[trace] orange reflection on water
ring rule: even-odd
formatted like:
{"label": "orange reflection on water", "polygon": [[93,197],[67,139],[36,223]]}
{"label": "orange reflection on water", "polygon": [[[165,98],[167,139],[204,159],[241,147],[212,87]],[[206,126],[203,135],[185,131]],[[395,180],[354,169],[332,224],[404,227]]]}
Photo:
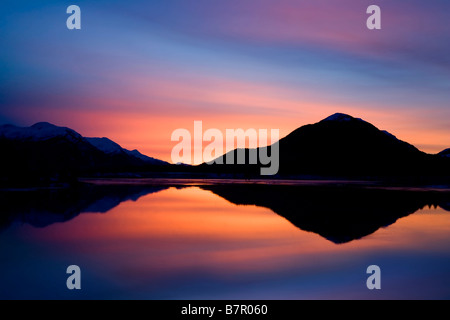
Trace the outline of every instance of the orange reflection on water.
{"label": "orange reflection on water", "polygon": [[422,242],[417,239],[425,238],[421,245],[428,248],[432,246],[439,248],[441,243],[450,243],[450,215],[441,210],[424,209],[421,213],[402,218],[392,225],[362,239],[339,245],[333,243],[316,234],[301,230],[268,209],[254,206],[235,205],[212,193],[195,187],[179,189],[172,188],[144,196],[137,201],[126,201],[105,214],[83,214],[66,223],[49,226],[44,230],[33,230],[34,235],[59,247],[66,254],[70,253],[77,260],[89,260],[98,265],[108,265],[115,274],[139,281],[143,276],[166,277],[190,271],[212,273],[215,277],[226,278],[237,275],[298,270],[317,270],[348,265],[370,252],[383,252],[399,250],[417,250]]}
{"label": "orange reflection on water", "polygon": [[113,254],[123,264],[146,266],[148,270],[162,269],[160,271],[205,265],[222,270],[239,269],[270,269],[285,263],[284,259],[301,254],[316,253],[335,245],[317,235],[299,230],[286,220],[275,214],[269,209],[253,206],[237,206],[207,191],[192,187],[177,190],[173,188],[145,196],[136,202],[130,201],[124,202],[105,214],[83,214],[66,223],[49,226],[39,237],[53,243],[57,237],[59,245],[65,248],[69,247],[76,252],[95,257],[102,260]]}
{"label": "orange reflection on water", "polygon": [[382,247],[386,250],[394,250],[402,249],[403,251],[410,250],[416,251],[421,249],[432,250],[438,250],[448,246],[448,240],[450,237],[450,213],[441,208],[426,207],[413,214],[400,219],[395,223],[385,228],[381,228],[375,233],[368,236],[365,240],[373,246],[377,246]]}

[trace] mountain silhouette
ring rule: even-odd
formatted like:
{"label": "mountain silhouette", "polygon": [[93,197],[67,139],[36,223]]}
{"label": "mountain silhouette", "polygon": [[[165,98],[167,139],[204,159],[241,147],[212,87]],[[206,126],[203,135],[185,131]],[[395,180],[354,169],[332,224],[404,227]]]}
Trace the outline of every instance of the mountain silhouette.
{"label": "mountain silhouette", "polygon": [[450,158],[450,148],[449,148],[447,149],[446,149],[438,153],[438,156],[449,158]]}
{"label": "mountain silhouette", "polygon": [[103,137],[104,138],[85,138],[86,140],[98,149],[109,155],[120,155],[124,157],[127,157],[134,160],[138,159],[144,163],[154,165],[158,165],[162,166],[169,165],[167,162],[150,157],[144,155],[137,150],[133,150],[131,151],[123,148],[118,144],[111,140],[107,138]]}
{"label": "mountain silhouette", "polygon": [[[443,190],[438,191],[429,189],[407,190],[401,188],[393,189],[371,184],[343,184],[322,183],[307,183],[303,185],[289,184],[243,183],[224,184],[216,183],[206,185],[202,183],[195,186],[210,191],[236,205],[254,205],[267,208],[284,218],[301,230],[315,233],[336,244],[342,244],[366,237],[381,228],[389,226],[401,218],[409,215],[425,207],[439,207],[450,212],[450,192]],[[2,205],[2,213],[0,217],[0,231],[6,229],[13,224],[27,224],[41,228],[54,224],[69,221],[83,213],[106,213],[121,203],[129,200],[136,201],[147,194],[156,193],[172,186],[179,188],[189,188],[196,184],[183,185],[178,183],[158,185],[123,183],[113,184],[93,183],[79,183],[67,188],[49,189],[36,188],[27,192],[7,191],[0,191],[0,201]]]}
{"label": "mountain silhouette", "polygon": [[[271,146],[256,149],[256,153],[272,154],[275,146],[279,148],[279,169],[277,175],[264,178],[317,178],[324,179],[401,180],[410,183],[450,183],[450,153],[447,149],[436,155],[424,153],[409,143],[400,140],[388,132],[380,130],[366,121],[341,113],[337,113],[317,123],[303,126],[297,129]],[[223,164],[209,165],[205,163],[198,166],[178,166],[143,155],[137,150],[127,150],[108,138],[86,138],[71,129],[42,122],[26,128],[9,125],[0,126],[0,149],[2,153],[0,160],[0,185],[20,184],[19,185],[47,184],[55,182],[75,182],[80,177],[118,176],[138,177],[154,173],[163,174],[169,177],[176,173],[187,178],[198,177],[209,178],[223,177],[227,178],[240,177],[256,178],[261,176],[261,168],[266,166],[259,159],[257,164],[225,164],[230,152],[218,158]],[[250,149],[244,149],[247,162],[250,154]],[[238,163],[236,150],[233,150],[234,163]]]}
{"label": "mountain silhouette", "polygon": [[[388,132],[380,130],[368,122],[345,114],[337,113],[315,124],[306,125],[299,128],[277,142],[279,150],[279,176],[305,176],[361,179],[388,178],[396,177],[414,181],[422,179],[443,179],[447,181],[450,176],[450,158],[425,153],[408,143],[400,140]],[[203,164],[199,166],[200,170],[212,172],[233,173],[242,173],[252,176],[257,176],[264,165],[260,163],[253,165]],[[273,145],[262,148],[257,148],[257,153],[267,148],[268,154],[272,151]],[[219,162],[226,163],[227,154],[218,158]],[[247,160],[249,159],[249,149],[245,149]],[[235,162],[237,153],[234,149]]]}
{"label": "mountain silhouette", "polygon": [[56,126],[49,123],[42,122],[25,128],[8,125],[0,126],[0,149],[2,153],[0,160],[0,183],[9,183],[34,182],[43,183],[63,181],[75,181],[80,175],[94,175],[99,173],[159,170],[169,164],[159,160],[144,156],[137,151],[129,151],[121,147],[116,143],[106,138],[85,138],[72,129]]}
{"label": "mountain silhouette", "polygon": [[0,230],[6,229],[13,223],[27,224],[41,228],[48,226],[55,223],[60,223],[68,221],[83,213],[105,213],[117,206],[121,203],[128,200],[137,201],[140,197],[167,189],[168,186],[122,185],[97,185],[82,183],[67,188],[49,189],[35,189],[27,192],[7,191],[0,191],[0,201],[2,204],[2,213],[0,216]]}
{"label": "mountain silhouette", "polygon": [[237,205],[254,205],[268,208],[279,215],[285,218],[300,229],[318,234],[324,238],[337,244],[341,244],[360,239],[394,223],[400,218],[407,216],[427,206],[440,207],[450,212],[450,192],[434,191],[421,191],[395,190],[366,186],[338,185],[332,184],[304,185],[234,184],[232,185],[208,185],[200,186],[203,190],[208,190]]}

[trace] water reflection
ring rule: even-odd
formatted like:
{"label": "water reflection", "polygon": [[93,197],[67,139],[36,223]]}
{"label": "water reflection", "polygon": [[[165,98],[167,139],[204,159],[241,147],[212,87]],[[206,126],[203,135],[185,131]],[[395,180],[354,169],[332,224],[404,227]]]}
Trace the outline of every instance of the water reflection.
{"label": "water reflection", "polygon": [[[234,184],[208,184],[200,183],[198,187],[207,190],[236,205],[254,205],[267,208],[289,221],[301,230],[313,232],[337,244],[346,243],[370,235],[382,227],[386,227],[394,223],[400,218],[411,214],[425,207],[440,207],[448,211],[450,210],[450,193],[436,190],[394,190],[385,188],[363,187],[352,185],[312,185]],[[83,184],[69,189],[39,190],[27,192],[0,192],[0,200],[2,211],[0,218],[0,230],[5,229],[15,222],[26,223],[36,227],[45,227],[54,223],[68,221],[83,213],[106,213],[123,202],[130,200],[135,201],[146,195],[159,192],[170,187],[170,184],[158,185],[143,185],[130,183],[122,184],[105,184]],[[176,184],[178,189],[196,186],[191,182],[186,185]],[[202,227],[209,228],[201,223]]]}
{"label": "water reflection", "polygon": [[166,189],[167,186],[114,185],[104,185],[82,184],[71,188],[49,189],[39,189],[24,191],[9,190],[4,191],[0,191],[0,204],[2,213],[0,216],[0,230],[8,228],[11,224],[16,223],[29,224],[35,227],[45,227],[55,223],[68,221],[83,213],[106,213],[123,202],[128,200],[137,201],[140,197]]}
{"label": "water reflection", "polygon": [[[420,192],[325,186],[209,185],[204,184],[172,187],[167,183],[163,186],[127,185],[86,185],[72,190],[44,191],[3,195],[3,230],[0,234],[0,299],[30,299],[250,299],[359,298],[450,298],[450,216],[443,208],[449,203],[445,192]],[[367,265],[378,264],[383,269],[383,291],[371,292],[365,286]],[[67,291],[65,269],[73,263],[82,268],[82,290],[78,292]],[[106,212],[106,214],[79,214],[89,212]]]}
{"label": "water reflection", "polygon": [[317,186],[255,185],[238,185],[234,186],[216,185],[202,186],[203,189],[210,191],[237,205],[255,205],[268,208],[283,217],[302,230],[314,232],[335,243],[345,243],[371,234],[380,228],[388,226],[396,222],[400,218],[411,214],[427,206],[438,206],[449,211],[450,197],[449,192],[435,191],[393,189],[355,186],[353,185],[341,186],[325,185]]}

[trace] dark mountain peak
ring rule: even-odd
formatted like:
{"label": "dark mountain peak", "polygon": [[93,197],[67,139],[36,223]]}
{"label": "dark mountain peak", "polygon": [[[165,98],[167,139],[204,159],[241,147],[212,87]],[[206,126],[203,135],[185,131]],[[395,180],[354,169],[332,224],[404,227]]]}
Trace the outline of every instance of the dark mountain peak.
{"label": "dark mountain peak", "polygon": [[48,122],[38,122],[31,126],[31,128],[37,129],[37,130],[41,129],[58,128],[60,128],[59,127],[55,125]]}
{"label": "dark mountain peak", "polygon": [[336,113],[316,123],[302,126],[290,133],[284,140],[296,140],[300,138],[304,139],[306,135],[313,135],[307,138],[312,140],[314,135],[326,134],[329,138],[333,138],[334,134],[340,135],[346,133],[352,135],[358,135],[356,131],[367,130],[372,132],[379,131],[375,126],[359,118],[356,118],[344,113]]}
{"label": "dark mountain peak", "polygon": [[417,173],[417,168],[426,165],[423,161],[424,154],[412,145],[398,139],[390,133],[379,129],[367,121],[341,113],[336,113],[317,123],[303,126],[280,140],[280,173],[340,176],[348,177],[353,176],[389,176],[401,174],[407,175]]}
{"label": "dark mountain peak", "polygon": [[382,136],[386,138],[387,135],[370,123],[359,118],[355,118],[347,114],[341,113],[336,113],[316,123],[303,126],[295,130],[282,140],[296,142],[308,140],[310,144],[320,144],[323,146],[330,143],[339,142],[339,145],[345,145],[356,139],[362,139],[358,142],[368,145],[371,141],[363,141],[361,135],[365,135],[369,134],[370,136],[377,135]]}
{"label": "dark mountain peak", "polygon": [[3,138],[13,140],[41,141],[43,141],[58,137],[64,137],[68,138],[73,141],[77,141],[82,139],[82,136],[73,130],[66,127],[60,127],[47,122],[39,122],[29,127],[20,127],[12,125],[6,125],[0,126],[0,137]]}
{"label": "dark mountain peak", "polygon": [[349,115],[341,113],[336,113],[322,120],[323,121],[339,121],[337,122],[350,121],[355,120],[355,118]]}
{"label": "dark mountain peak", "polygon": [[356,118],[347,114],[341,113],[336,113],[324,119],[318,123],[316,124],[327,125],[335,125],[339,127],[344,126],[356,126],[360,127],[363,126],[370,127],[373,131],[373,129],[377,129],[378,130],[375,126],[368,122],[360,118]]}
{"label": "dark mountain peak", "polygon": [[446,149],[438,153],[438,155],[443,157],[450,158],[450,148],[449,148],[447,149]]}
{"label": "dark mountain peak", "polygon": [[59,126],[52,124],[48,122],[38,122],[28,128],[23,128],[26,129],[30,129],[30,132],[36,133],[40,131],[42,131],[56,135],[60,135],[69,133],[72,134],[80,136],[82,136],[75,131],[67,127]]}
{"label": "dark mountain peak", "polygon": [[[381,130],[367,121],[341,113],[336,113],[319,122],[302,126],[277,142],[279,172],[280,176],[303,176],[355,179],[383,179],[389,177],[401,178],[433,176],[444,174],[448,169],[442,170],[441,163],[435,163],[434,158],[418,149],[412,145],[397,138],[389,132]],[[249,175],[258,173],[257,167],[248,165],[239,170]],[[235,172],[239,169],[230,167],[222,172]],[[222,168],[217,166],[214,170],[219,170]]]}
{"label": "dark mountain peak", "polygon": [[116,143],[108,138],[85,138],[70,128],[57,126],[47,122],[40,122],[28,127],[19,127],[12,125],[0,126],[0,150],[2,150],[2,157],[0,157],[0,183],[11,184],[38,185],[62,181],[75,181],[77,177],[93,175],[123,173],[159,170],[152,165],[162,165],[167,163],[152,158],[141,159],[145,156],[138,157],[134,154],[130,154]]}

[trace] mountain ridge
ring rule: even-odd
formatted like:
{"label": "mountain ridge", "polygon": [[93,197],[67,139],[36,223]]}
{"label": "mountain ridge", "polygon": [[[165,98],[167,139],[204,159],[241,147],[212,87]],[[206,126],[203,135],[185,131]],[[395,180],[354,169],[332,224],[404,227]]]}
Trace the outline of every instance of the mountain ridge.
{"label": "mountain ridge", "polygon": [[[357,179],[398,177],[407,178],[438,177],[442,175],[450,178],[450,164],[442,157],[424,152],[412,145],[399,139],[387,131],[382,131],[367,121],[341,113],[336,113],[314,124],[308,124],[298,128],[271,146],[256,149],[266,149],[270,153],[276,143],[279,150],[279,170],[278,175],[287,176],[307,176]],[[226,173],[238,172],[252,176],[258,175],[259,169],[262,165],[259,161],[257,165],[223,165],[213,164],[208,168],[206,163],[200,165],[201,169]],[[231,152],[237,153],[236,149],[216,158],[216,162],[226,163],[226,157]],[[246,159],[249,159],[249,149],[245,149],[246,153]]]}
{"label": "mountain ridge", "polygon": [[156,165],[156,163],[168,165],[167,162],[144,155],[137,150],[131,151],[122,147],[117,143],[110,139],[105,137],[84,137],[73,129],[66,127],[57,126],[48,122],[39,122],[27,127],[21,127],[8,124],[0,126],[0,139],[3,138],[15,140],[43,141],[59,137],[64,137],[66,138],[71,137],[74,141],[79,140],[85,140],[99,150],[107,154],[115,154],[124,153],[145,161],[153,161]]}
{"label": "mountain ridge", "polygon": [[[279,150],[279,172],[274,176],[263,176],[267,178],[284,178],[355,179],[404,179],[412,181],[428,180],[450,182],[450,149],[446,149],[438,154],[428,154],[408,143],[399,139],[388,131],[381,130],[365,120],[341,113],[335,113],[314,124],[308,124],[300,127],[278,141],[273,145],[256,149],[267,149],[264,154],[270,154],[276,143]],[[239,177],[260,178],[261,163],[240,165],[216,164],[211,165],[204,163],[197,166],[178,166],[144,155],[137,150],[127,150],[109,138],[88,138],[67,127],[59,127],[47,122],[39,122],[29,127],[19,127],[11,125],[0,125],[0,148],[3,152],[0,162],[0,184],[19,178],[18,180],[73,181],[82,176],[100,176],[107,174],[136,177],[132,172],[163,172],[170,174],[177,172],[189,178],[202,174],[204,178],[221,176],[227,178]],[[215,160],[222,158],[222,163],[226,163],[226,153]],[[245,149],[246,159],[249,160],[249,149]],[[232,151],[236,157],[236,149]]]}
{"label": "mountain ridge", "polygon": [[[108,138],[86,138],[70,128],[56,126],[46,122],[40,122],[28,127],[21,127],[10,125],[0,125],[0,149],[2,153],[0,160],[0,184],[46,184],[56,182],[74,182],[82,175],[95,176],[102,174],[113,174],[144,171],[148,172],[161,171],[162,167],[171,165],[165,162],[155,159],[124,149]],[[116,150],[105,150],[105,145],[113,146]]]}

